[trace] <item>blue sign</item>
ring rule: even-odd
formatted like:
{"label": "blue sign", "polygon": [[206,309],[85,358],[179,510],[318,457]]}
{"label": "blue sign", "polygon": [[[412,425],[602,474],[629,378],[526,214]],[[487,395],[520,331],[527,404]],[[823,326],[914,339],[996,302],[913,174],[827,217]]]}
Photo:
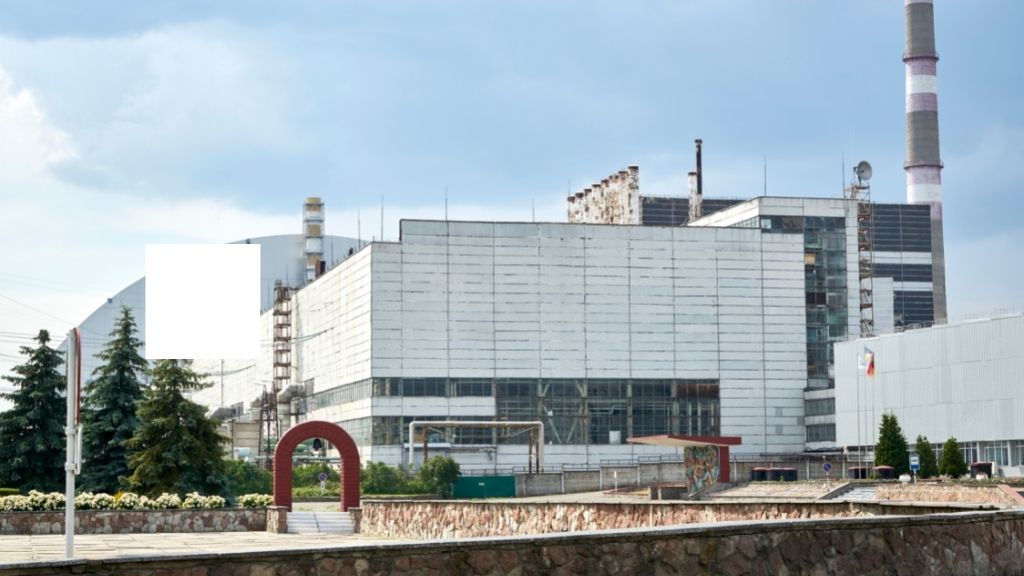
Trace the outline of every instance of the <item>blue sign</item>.
{"label": "blue sign", "polygon": [[832,469],[832,465],[831,463],[826,461],[827,462],[824,462],[822,467],[825,473],[828,474]]}
{"label": "blue sign", "polygon": [[920,463],[918,455],[910,455],[910,469],[915,472],[920,471]]}
{"label": "blue sign", "polygon": [[326,473],[322,472],[319,474],[319,478],[320,482],[324,482],[327,481],[328,477],[328,476]]}

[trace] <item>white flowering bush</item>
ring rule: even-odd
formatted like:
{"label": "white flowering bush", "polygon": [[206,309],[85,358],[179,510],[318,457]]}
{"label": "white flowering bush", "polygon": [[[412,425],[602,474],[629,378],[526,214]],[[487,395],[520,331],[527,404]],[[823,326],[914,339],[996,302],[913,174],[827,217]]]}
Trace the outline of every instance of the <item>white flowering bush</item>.
{"label": "white flowering bush", "polygon": [[181,503],[181,507],[187,509],[213,509],[224,508],[226,504],[225,499],[219,496],[205,496],[201,495],[196,492],[193,492],[186,495],[186,498]]}
{"label": "white flowering bush", "polygon": [[237,501],[239,506],[246,508],[257,508],[270,506],[272,502],[272,496],[270,495],[253,493],[254,494],[246,494],[238,497]]}
{"label": "white flowering bush", "polygon": [[32,510],[39,511],[45,511],[62,510],[65,506],[65,496],[59,492],[44,493],[33,490],[27,496]]}
{"label": "white flowering bush", "polygon": [[158,497],[153,499],[143,496],[140,500],[143,508],[148,509],[176,509],[181,507],[181,498],[175,494],[163,493]]}
{"label": "white flowering bush", "polygon": [[109,510],[115,508],[115,498],[109,494],[99,493],[83,492],[75,497],[74,505],[76,509],[83,510]]}
{"label": "white flowering bush", "polygon": [[132,492],[124,492],[115,496],[115,501],[114,508],[124,510],[134,510],[143,508],[142,503],[142,497]]}
{"label": "white flowering bush", "polygon": [[33,510],[31,502],[27,496],[15,495],[11,495],[0,498],[0,511],[4,512],[27,511]]}

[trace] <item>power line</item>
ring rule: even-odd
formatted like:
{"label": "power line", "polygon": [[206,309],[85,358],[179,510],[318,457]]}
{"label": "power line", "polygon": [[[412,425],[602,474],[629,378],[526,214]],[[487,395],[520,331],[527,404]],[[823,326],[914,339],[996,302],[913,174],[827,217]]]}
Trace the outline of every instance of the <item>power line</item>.
{"label": "power line", "polygon": [[30,310],[69,325],[74,326],[75,323],[56,316],[13,298],[0,293],[0,297],[16,304]]}

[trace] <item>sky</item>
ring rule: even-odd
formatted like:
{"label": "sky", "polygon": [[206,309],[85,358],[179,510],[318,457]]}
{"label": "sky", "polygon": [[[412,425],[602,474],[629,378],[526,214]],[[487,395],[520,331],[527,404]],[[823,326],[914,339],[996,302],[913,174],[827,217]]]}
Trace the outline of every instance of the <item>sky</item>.
{"label": "sky", "polygon": [[[307,195],[325,199],[328,234],[380,236],[382,202],[384,239],[396,240],[399,218],[442,218],[446,195],[451,219],[565,221],[565,196],[631,164],[639,164],[642,194],[685,194],[685,175],[693,166],[693,138],[704,139],[704,191],[709,197],[838,196],[851,166],[862,159],[874,165],[873,200],[893,203],[905,199],[903,3],[897,0],[822,0],[480,1],[374,2],[237,0],[63,1],[6,0],[0,18],[0,375],[20,361],[17,347],[43,327],[59,340],[106,299],[143,275],[145,244],[216,242],[301,231],[301,204]],[[936,0],[947,278],[951,319],[1024,308],[1023,226],[1024,112],[1021,105],[1024,3],[1014,0]]]}

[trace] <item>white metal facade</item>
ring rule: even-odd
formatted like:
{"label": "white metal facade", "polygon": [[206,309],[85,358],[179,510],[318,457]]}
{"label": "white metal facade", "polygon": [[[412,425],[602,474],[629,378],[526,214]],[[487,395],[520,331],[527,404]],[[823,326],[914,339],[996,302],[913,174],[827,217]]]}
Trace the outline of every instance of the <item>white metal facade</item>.
{"label": "white metal facade", "polygon": [[[912,443],[919,433],[936,445],[954,436],[974,460],[995,461],[1004,467],[1021,467],[1024,456],[1024,315],[1007,316],[946,325],[842,343],[836,346],[837,387],[836,394],[837,443],[844,446],[873,445],[881,415],[888,412],[896,415],[905,434]],[[869,378],[864,368],[864,349],[874,351],[876,376]]]}
{"label": "white metal facade", "polygon": [[[804,448],[803,392],[806,382],[803,240],[799,234],[762,234],[760,230],[736,228],[667,228],[643,226],[425,221],[402,221],[399,243],[372,243],[294,295],[294,382],[307,384],[307,396],[373,378],[710,378],[720,382],[721,434],[743,436],[738,452],[799,452]],[[371,397],[369,383],[364,389],[348,390],[334,404],[313,408],[303,417],[331,420],[344,426],[370,416],[500,417],[493,397]],[[234,362],[214,363],[199,364],[216,385],[194,397],[211,407],[249,404],[270,381],[270,314],[264,314],[263,329],[268,353],[254,363]],[[558,445],[544,447],[548,464],[585,462],[658,451],[657,447],[631,446]],[[525,446],[505,445],[460,459],[464,464],[525,463]],[[362,445],[362,458],[399,463],[402,446]]]}

